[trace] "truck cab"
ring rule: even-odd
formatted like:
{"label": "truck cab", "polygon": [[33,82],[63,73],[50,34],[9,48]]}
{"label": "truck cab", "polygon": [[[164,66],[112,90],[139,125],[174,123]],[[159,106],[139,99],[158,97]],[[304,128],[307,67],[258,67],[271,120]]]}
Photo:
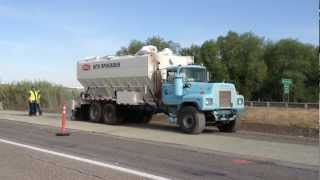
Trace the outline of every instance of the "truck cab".
{"label": "truck cab", "polygon": [[244,97],[236,91],[234,84],[228,83],[213,83],[209,82],[209,77],[206,68],[201,65],[186,65],[182,66],[174,66],[167,68],[167,76],[165,81],[162,86],[162,101],[169,116],[169,121],[174,124],[177,124],[184,132],[197,134],[202,132],[206,126],[211,125],[217,126],[221,132],[233,132],[238,128],[239,122],[239,114],[244,110]]}

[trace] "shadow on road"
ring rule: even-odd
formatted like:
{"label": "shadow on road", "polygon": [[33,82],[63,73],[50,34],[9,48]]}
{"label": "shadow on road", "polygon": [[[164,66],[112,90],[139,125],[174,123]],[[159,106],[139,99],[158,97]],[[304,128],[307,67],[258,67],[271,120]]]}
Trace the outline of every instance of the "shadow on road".
{"label": "shadow on road", "polygon": [[[122,126],[131,127],[142,129],[149,129],[162,131],[166,131],[178,133],[181,133],[186,134],[180,131],[178,126],[169,124],[164,122],[154,121],[153,121],[148,124],[130,123],[123,124]],[[220,132],[218,130],[213,127],[208,127],[201,133],[207,134],[216,133]]]}
{"label": "shadow on road", "polygon": [[[115,125],[118,126],[122,126],[135,128],[140,129],[147,129],[161,131],[166,131],[170,132],[186,134],[179,130],[179,128],[177,125],[173,125],[163,121],[155,120],[157,121],[151,121],[150,123],[146,124],[136,123],[130,122],[126,122],[120,125]],[[208,127],[201,133],[205,134],[218,133],[219,131],[214,127]],[[89,122],[91,121],[85,120],[74,120],[77,121]],[[93,123],[95,122],[90,122]],[[102,122],[101,124],[103,124]],[[106,123],[105,125],[107,125]]]}

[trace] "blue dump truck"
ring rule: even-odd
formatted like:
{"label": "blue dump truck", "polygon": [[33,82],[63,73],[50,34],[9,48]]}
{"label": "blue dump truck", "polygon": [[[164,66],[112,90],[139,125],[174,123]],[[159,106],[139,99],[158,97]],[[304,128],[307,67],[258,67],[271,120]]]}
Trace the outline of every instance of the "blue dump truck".
{"label": "blue dump truck", "polygon": [[77,69],[77,77],[79,81],[84,87],[85,91],[81,93],[79,102],[75,110],[76,119],[82,119],[114,125],[129,121],[143,123],[149,122],[155,113],[164,113],[168,115],[169,122],[177,125],[183,132],[193,134],[198,134],[202,132],[206,126],[217,126],[220,131],[225,132],[233,132],[237,130],[239,126],[239,114],[244,110],[244,97],[237,92],[234,84],[221,82],[210,82],[207,70],[204,66],[193,64],[193,58],[189,56],[181,56],[165,53],[152,51],[132,56],[113,56],[95,57],[84,59],[78,62]]}

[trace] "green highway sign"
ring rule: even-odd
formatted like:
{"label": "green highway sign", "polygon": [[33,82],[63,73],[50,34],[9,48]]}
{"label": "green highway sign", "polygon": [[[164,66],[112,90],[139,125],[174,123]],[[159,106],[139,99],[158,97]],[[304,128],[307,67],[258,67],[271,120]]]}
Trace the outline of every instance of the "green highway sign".
{"label": "green highway sign", "polygon": [[284,94],[289,94],[290,89],[288,85],[287,87],[284,87]]}
{"label": "green highway sign", "polygon": [[285,84],[291,85],[289,84],[292,84],[292,80],[290,79],[283,79],[281,80],[282,84],[286,85]]}
{"label": "green highway sign", "polygon": [[283,85],[283,93],[285,94],[289,94],[290,90],[290,85],[292,84],[292,80],[291,79],[287,79],[283,78],[281,81]]}

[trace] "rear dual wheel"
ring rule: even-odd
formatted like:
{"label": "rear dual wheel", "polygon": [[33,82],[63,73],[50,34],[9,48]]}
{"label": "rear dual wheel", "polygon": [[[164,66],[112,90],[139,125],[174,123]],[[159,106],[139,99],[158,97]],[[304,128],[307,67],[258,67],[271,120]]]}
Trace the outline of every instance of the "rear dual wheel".
{"label": "rear dual wheel", "polygon": [[103,122],[107,124],[118,124],[122,122],[122,119],[117,110],[116,105],[109,103],[103,105],[103,104],[95,102],[90,105],[89,113],[89,117],[90,121],[95,122]]}
{"label": "rear dual wheel", "polygon": [[94,102],[96,103],[92,103],[90,106],[89,111],[89,118],[91,122],[101,122],[102,111],[102,107],[100,103]]}
{"label": "rear dual wheel", "polygon": [[103,107],[103,113],[102,111],[103,121],[104,123],[113,125],[122,123],[123,121],[123,119],[121,115],[120,114],[119,110],[117,110],[116,106],[113,104],[105,104]]}

